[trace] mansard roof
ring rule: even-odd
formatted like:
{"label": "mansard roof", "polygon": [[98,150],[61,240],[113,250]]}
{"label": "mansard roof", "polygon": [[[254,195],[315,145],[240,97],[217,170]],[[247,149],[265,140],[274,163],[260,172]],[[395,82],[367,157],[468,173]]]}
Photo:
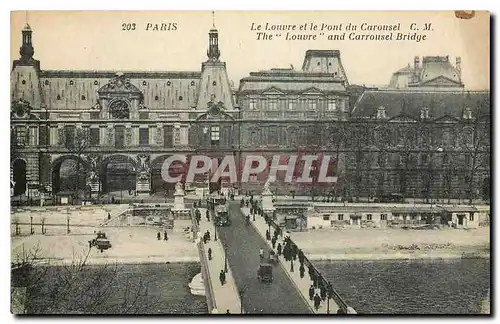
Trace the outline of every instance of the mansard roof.
{"label": "mansard roof", "polygon": [[372,118],[376,117],[377,109],[381,106],[385,107],[387,119],[403,114],[419,120],[421,108],[429,108],[429,116],[433,121],[444,116],[448,116],[456,118],[462,118],[464,109],[468,107],[476,114],[483,116],[490,116],[490,91],[414,91],[408,90],[404,91],[400,90],[367,90],[362,94],[354,105],[351,115],[353,117]]}

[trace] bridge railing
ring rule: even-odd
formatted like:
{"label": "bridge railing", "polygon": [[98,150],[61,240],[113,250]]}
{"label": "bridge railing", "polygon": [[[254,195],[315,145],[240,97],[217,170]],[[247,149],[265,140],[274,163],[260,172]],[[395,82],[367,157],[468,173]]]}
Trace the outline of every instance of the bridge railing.
{"label": "bridge railing", "polygon": [[[210,313],[217,308],[213,286],[211,280],[210,272],[203,242],[202,240],[197,241],[197,246],[200,258],[201,272],[205,289],[205,293],[207,302],[207,306]],[[193,238],[195,239],[199,231],[199,227],[196,220],[195,213],[196,208],[191,208],[192,230]]]}
{"label": "bridge railing", "polygon": [[[316,278],[315,285],[318,286],[323,285],[327,290],[327,298],[332,300],[337,304],[344,314],[352,313],[352,309],[338,293],[331,284],[321,273],[308,258],[304,255],[304,264],[313,269],[314,278]],[[283,237],[283,229],[276,223],[276,219],[275,215],[269,215],[265,212],[264,215],[271,227],[278,231]],[[291,246],[297,246],[297,250],[299,250],[297,243],[296,245],[290,237],[289,239]]]}

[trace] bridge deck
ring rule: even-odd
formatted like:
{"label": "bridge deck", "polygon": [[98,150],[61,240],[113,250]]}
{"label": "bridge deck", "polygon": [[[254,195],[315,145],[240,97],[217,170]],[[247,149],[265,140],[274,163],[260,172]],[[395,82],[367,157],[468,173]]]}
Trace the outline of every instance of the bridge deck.
{"label": "bridge deck", "polygon": [[247,226],[244,218],[239,206],[239,202],[233,202],[230,206],[230,211],[232,223],[231,226],[218,228],[219,237],[226,246],[226,251],[236,285],[240,291],[243,291],[242,298],[243,307],[246,313],[279,314],[312,314],[311,309],[293,283],[280,265],[274,266],[274,281],[271,283],[262,283],[257,280],[257,272],[260,262],[258,252],[260,248],[267,249],[265,241],[253,226]]}

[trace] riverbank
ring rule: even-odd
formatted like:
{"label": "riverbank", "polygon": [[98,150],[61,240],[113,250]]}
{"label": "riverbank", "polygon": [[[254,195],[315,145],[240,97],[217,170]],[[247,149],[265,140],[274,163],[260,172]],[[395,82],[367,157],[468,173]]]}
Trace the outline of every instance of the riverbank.
{"label": "riverbank", "polygon": [[[199,255],[195,243],[191,242],[189,237],[181,231],[169,231],[167,241],[163,240],[163,233],[160,241],[156,238],[157,230],[145,227],[122,227],[118,228],[87,228],[84,233],[60,235],[43,235],[37,234],[29,236],[11,237],[11,262],[19,262],[23,255],[36,258],[40,264],[61,265],[82,262],[86,257],[86,264],[91,265],[116,264],[138,264],[199,262]],[[89,250],[89,240],[95,238],[94,230],[104,230],[112,245],[110,249],[100,252],[95,246]]]}
{"label": "riverbank", "polygon": [[305,232],[291,232],[292,239],[305,253],[310,260],[364,260],[368,261],[381,260],[411,260],[434,259],[438,260],[478,258],[485,259],[490,259],[490,227],[481,227],[476,229],[465,230],[449,229],[425,230],[377,229],[322,230],[317,230]]}

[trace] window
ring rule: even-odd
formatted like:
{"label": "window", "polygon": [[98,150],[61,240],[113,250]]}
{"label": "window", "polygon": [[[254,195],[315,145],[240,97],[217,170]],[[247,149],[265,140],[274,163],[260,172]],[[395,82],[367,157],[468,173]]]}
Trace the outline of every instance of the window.
{"label": "window", "polygon": [[23,146],[26,144],[27,136],[27,128],[23,126],[17,126],[15,129],[15,136],[17,144],[18,145]]}
{"label": "window", "polygon": [[343,220],[343,216],[345,215],[342,214],[338,214],[338,220],[341,221]]}
{"label": "window", "polygon": [[256,108],[256,100],[254,99],[250,99],[249,104],[249,109],[251,110],[255,110]]}
{"label": "window", "polygon": [[472,160],[470,155],[468,154],[466,154],[465,157],[465,167],[468,168],[471,166],[471,160]]}
{"label": "window", "polygon": [[269,103],[269,109],[272,110],[277,110],[277,102],[274,100],[270,100]]}
{"label": "window", "polygon": [[183,97],[181,96],[179,96],[179,101],[182,101],[183,99]]}
{"label": "window", "polygon": [[412,220],[416,220],[416,218],[417,218],[415,214],[412,214],[411,217]]}
{"label": "window", "polygon": [[255,131],[252,131],[250,135],[250,143],[251,145],[255,145],[257,141],[256,140],[257,135]]}
{"label": "window", "polygon": [[316,110],[317,104],[316,100],[309,100],[309,101],[308,105],[310,110]]}
{"label": "window", "polygon": [[449,156],[446,152],[443,156],[443,164],[448,164],[449,160]]}
{"label": "window", "polygon": [[387,219],[387,214],[381,214],[380,218],[382,221],[386,221]]}
{"label": "window", "polygon": [[114,127],[115,134],[115,148],[120,149],[124,148],[125,144],[125,127],[121,125],[119,125]]}
{"label": "window", "polygon": [[61,100],[61,96],[58,94],[56,98],[56,100]]}
{"label": "window", "polygon": [[219,126],[212,126],[211,129],[211,134],[210,132],[211,138],[211,144],[213,145],[217,145],[219,144],[220,136],[220,130]]}
{"label": "window", "polygon": [[325,221],[329,221],[330,219],[330,215],[323,215],[323,220]]}
{"label": "window", "polygon": [[142,83],[143,86],[146,86],[147,84],[146,80],[145,82],[144,80]]}
{"label": "window", "polygon": [[94,82],[94,85],[99,85],[99,83],[96,79]]}
{"label": "window", "polygon": [[191,81],[191,86],[194,86],[195,85],[195,81]]}
{"label": "window", "polygon": [[167,81],[167,86],[170,86],[171,84],[171,82],[169,81]]}
{"label": "window", "polygon": [[149,145],[149,128],[139,128],[139,145],[141,146],[145,146]]}
{"label": "window", "polygon": [[407,219],[407,215],[403,215],[402,217],[403,221],[406,221]]}
{"label": "window", "polygon": [[372,221],[372,214],[367,214],[366,216],[368,221]]}
{"label": "window", "polygon": [[72,86],[73,84],[74,86],[74,81],[72,79],[69,84]]}
{"label": "window", "polygon": [[93,146],[99,146],[100,142],[100,129],[98,128],[90,128],[90,145]]}
{"label": "window", "polygon": [[474,221],[474,213],[470,213],[469,216],[469,221]]}
{"label": "window", "polygon": [[82,95],[81,98],[81,100],[86,100],[86,99],[85,95]]}
{"label": "window", "polygon": [[336,109],[336,101],[334,100],[329,100],[328,103],[328,110],[333,111],[337,110]]}
{"label": "window", "polygon": [[22,84],[25,85],[26,83],[26,81],[24,80],[22,80]]}
{"label": "window", "polygon": [[75,135],[75,126],[65,126],[64,128],[65,142],[65,146],[68,148],[72,147],[74,143]]}
{"label": "window", "polygon": [[174,145],[179,145],[181,141],[180,136],[180,128],[178,127],[177,126],[174,130]]}
{"label": "window", "polygon": [[158,101],[159,99],[158,95],[157,97],[156,95],[154,98],[155,101]]}
{"label": "window", "polygon": [[428,155],[426,154],[422,154],[421,159],[421,161],[422,165],[426,165],[428,162]]}
{"label": "window", "polygon": [[45,85],[49,85],[49,81],[47,80],[45,80]]}
{"label": "window", "polygon": [[291,110],[295,109],[294,108],[294,104],[293,101],[289,101],[288,105],[288,109]]}
{"label": "window", "polygon": [[163,145],[164,143],[164,148],[169,148],[173,147],[173,126],[171,125],[165,125],[164,128],[164,138]]}
{"label": "window", "polygon": [[42,126],[42,124],[39,128],[39,145],[43,146],[44,145],[49,145],[50,143],[49,134],[50,136],[49,127],[47,126]]}
{"label": "window", "polygon": [[217,85],[216,81],[213,81],[212,85],[213,83],[213,86],[216,86]]}

